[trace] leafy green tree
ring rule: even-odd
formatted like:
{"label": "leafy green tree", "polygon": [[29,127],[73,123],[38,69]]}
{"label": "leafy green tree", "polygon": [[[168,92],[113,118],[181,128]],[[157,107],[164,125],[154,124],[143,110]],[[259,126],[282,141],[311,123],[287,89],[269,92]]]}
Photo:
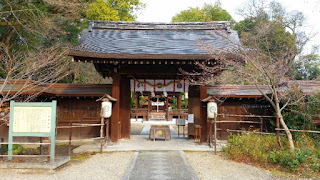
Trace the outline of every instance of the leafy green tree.
{"label": "leafy green tree", "polygon": [[320,57],[318,53],[318,48],[314,48],[312,52],[310,54],[299,56],[299,60],[296,60],[293,65],[293,70],[292,72],[295,77],[295,79],[300,80],[319,80],[317,79],[320,75]]}
{"label": "leafy green tree", "polygon": [[[304,32],[299,29],[303,26],[306,20],[302,12],[296,11],[286,11],[284,7],[279,3],[271,1],[271,2],[260,0],[250,0],[243,8],[238,10],[238,14],[242,15],[245,19],[237,23],[234,27],[238,32],[242,41],[247,46],[252,46],[249,44],[258,44],[258,48],[264,52],[264,53],[276,58],[281,57],[287,49],[291,49],[293,54],[292,58],[286,62],[291,69],[288,73],[289,76],[296,76],[297,79],[306,79],[308,75],[312,80],[317,76],[319,60],[317,57],[316,53],[312,52],[309,54],[302,54],[303,49],[310,38]],[[251,38],[263,31],[262,28],[267,28],[269,33],[265,34],[265,36],[258,40]]]}
{"label": "leafy green tree", "polygon": [[100,20],[115,21],[120,21],[119,12],[111,7],[111,5],[103,0],[98,0],[94,3],[90,4],[87,11],[86,12],[86,17],[91,20]]}
{"label": "leafy green tree", "polygon": [[134,21],[136,17],[134,14],[136,10],[137,11],[145,7],[145,5],[138,0],[106,0],[108,1],[102,0],[96,0],[94,3],[90,4],[86,12],[86,18],[90,20],[97,20],[118,21]]}
{"label": "leafy green tree", "polygon": [[177,14],[172,18],[172,22],[199,22],[218,21],[231,21],[232,25],[235,22],[232,17],[226,10],[222,9],[221,4],[218,0],[214,5],[206,4],[201,8],[198,7],[194,8],[189,8],[188,10],[184,10]]}
{"label": "leafy green tree", "polygon": [[[271,104],[278,118],[283,129],[287,136],[291,151],[295,148],[292,134],[288,128],[288,121],[283,117],[289,106],[296,105],[304,102],[305,94],[298,89],[296,85],[288,86],[286,92],[277,87],[283,86],[289,80],[294,80],[295,77],[292,72],[293,65],[299,60],[311,58],[317,60],[317,56],[306,56],[300,59],[303,48],[308,39],[303,32],[299,32],[298,29],[304,22],[304,18],[302,14],[298,12],[286,12],[281,4],[272,2],[267,4],[262,0],[251,0],[249,4],[240,13],[245,16],[244,20],[236,24],[235,28],[239,31],[241,42],[245,48],[239,48],[237,56],[244,61],[233,61],[225,55],[231,52],[222,50],[213,45],[209,52],[219,52],[212,55],[212,61],[216,62],[216,66],[208,66],[201,64],[198,66],[203,69],[202,76],[205,83],[209,81],[211,77],[216,76],[211,72],[216,72],[217,68],[224,70],[220,77],[224,74],[228,75],[231,74],[234,76],[224,76],[224,83],[230,83],[232,77],[237,81],[241,81],[240,83],[254,84],[267,101]],[[266,85],[270,88],[268,94],[262,91],[258,85]],[[305,71],[301,71],[308,75],[317,73]],[[297,119],[301,119],[300,115]],[[310,60],[305,62],[311,62]]]}
{"label": "leafy green tree", "polygon": [[[245,45],[250,47],[251,43],[257,45],[257,40],[258,42],[258,48],[267,54],[272,56],[279,57],[284,52],[288,49],[294,50],[293,53],[298,54],[298,46],[296,30],[296,26],[298,22],[298,19],[304,19],[302,18],[297,18],[302,15],[298,12],[296,16],[293,15],[295,13],[287,13],[281,4],[275,2],[271,2],[267,5],[265,1],[256,0],[252,0],[247,6],[237,12],[245,17],[245,19],[237,23],[234,27],[238,32],[242,41],[246,43]],[[288,27],[293,27],[291,33],[287,31]],[[250,37],[256,37],[256,34],[260,39],[259,40]],[[261,28],[267,28],[268,33],[265,33],[265,30]],[[263,31],[264,36],[258,35]],[[287,63],[292,63],[293,59],[292,60]],[[289,14],[293,16],[289,18]]]}

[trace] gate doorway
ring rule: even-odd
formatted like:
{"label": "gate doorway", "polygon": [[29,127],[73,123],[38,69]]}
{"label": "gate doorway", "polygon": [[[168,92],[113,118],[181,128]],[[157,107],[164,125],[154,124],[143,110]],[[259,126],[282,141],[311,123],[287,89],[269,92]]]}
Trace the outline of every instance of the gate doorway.
{"label": "gate doorway", "polygon": [[[130,113],[131,121],[131,135],[150,135],[150,130],[152,125],[165,125],[170,127],[171,136],[175,138],[178,134],[178,137],[188,137],[188,102],[187,92],[169,92],[164,94],[161,92],[155,92],[152,96],[152,93],[148,92],[143,93],[137,92],[131,92],[131,115]],[[177,119],[184,120],[186,125],[178,127],[176,124]]]}
{"label": "gate doorway", "polygon": [[[130,115],[131,119],[131,135],[139,135],[150,136],[145,138],[151,138],[151,136],[154,136],[154,129],[157,126],[164,126],[161,128],[169,127],[167,134],[170,133],[170,137],[187,137],[188,103],[188,91],[189,85],[188,81],[184,80],[179,80],[159,79],[155,80],[147,79],[131,79],[130,83],[131,91],[131,110]],[[184,122],[185,125],[178,128],[176,124],[177,119]],[[161,135],[165,138],[164,134]],[[161,129],[159,133],[162,133]]]}

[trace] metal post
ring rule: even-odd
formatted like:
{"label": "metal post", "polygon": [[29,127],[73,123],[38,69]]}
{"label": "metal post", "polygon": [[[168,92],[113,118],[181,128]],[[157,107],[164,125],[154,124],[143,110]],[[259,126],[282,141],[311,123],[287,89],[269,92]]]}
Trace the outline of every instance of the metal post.
{"label": "metal post", "polygon": [[70,125],[69,132],[69,141],[68,154],[70,155],[71,154],[71,150],[72,136],[72,130],[73,132],[72,128],[73,130],[72,126],[72,122],[68,124]]}
{"label": "metal post", "polygon": [[184,128],[186,126],[183,126],[183,137],[185,137]]}
{"label": "metal post", "polygon": [[217,137],[216,134],[217,136],[217,131],[216,118],[218,116],[215,116],[214,119],[214,150],[216,155],[217,150],[216,149],[217,141]]}

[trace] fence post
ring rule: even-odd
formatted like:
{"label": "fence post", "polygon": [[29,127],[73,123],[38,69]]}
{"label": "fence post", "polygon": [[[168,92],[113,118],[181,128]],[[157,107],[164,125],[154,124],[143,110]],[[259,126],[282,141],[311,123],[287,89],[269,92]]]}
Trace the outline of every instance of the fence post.
{"label": "fence post", "polygon": [[214,150],[216,155],[217,149],[216,151],[217,141],[217,130],[216,117],[217,117],[215,114],[214,121]]}
{"label": "fence post", "polygon": [[68,154],[70,155],[71,154],[71,150],[72,136],[72,130],[73,132],[72,128],[73,130],[72,126],[73,124],[71,123],[73,122],[69,123],[70,128],[69,129],[69,141]]}
{"label": "fence post", "polygon": [[100,153],[104,152],[103,151],[103,144],[104,146],[103,140],[104,142],[103,137],[103,131],[104,121],[104,117],[101,117],[101,121],[100,124],[101,122],[100,133]]}
{"label": "fence post", "polygon": [[[2,156],[4,153],[4,144],[1,144],[0,153]],[[1,138],[1,143],[4,143],[4,138]]]}
{"label": "fence post", "polygon": [[[43,155],[43,146],[44,145],[40,144],[40,155]],[[42,137],[40,137],[40,143],[44,142],[43,141]]]}

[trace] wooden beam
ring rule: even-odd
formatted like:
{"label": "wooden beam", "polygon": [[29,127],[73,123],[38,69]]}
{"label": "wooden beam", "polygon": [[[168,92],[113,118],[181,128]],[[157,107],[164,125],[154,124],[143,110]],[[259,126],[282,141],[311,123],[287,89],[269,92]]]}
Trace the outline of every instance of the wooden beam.
{"label": "wooden beam", "polygon": [[[190,55],[186,54],[139,54],[114,54],[104,53],[86,52],[74,50],[70,50],[68,54],[70,56],[74,56],[76,60],[82,60],[82,58],[91,59],[96,60],[100,58],[102,59],[106,59],[110,61],[110,59],[114,59],[125,60],[129,59],[136,60],[173,60],[171,61],[180,60],[202,60],[204,61],[211,58],[211,54],[194,54]],[[228,59],[236,55],[231,54],[227,55]]]}

